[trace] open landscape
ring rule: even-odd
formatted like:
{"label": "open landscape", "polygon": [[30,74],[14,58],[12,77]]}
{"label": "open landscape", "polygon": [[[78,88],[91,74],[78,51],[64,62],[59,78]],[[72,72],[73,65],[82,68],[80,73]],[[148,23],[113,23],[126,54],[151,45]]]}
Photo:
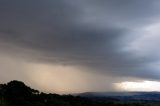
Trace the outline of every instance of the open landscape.
{"label": "open landscape", "polygon": [[73,95],[61,95],[50,93],[46,93],[40,92],[27,86],[22,82],[18,81],[12,81],[6,84],[1,84],[0,87],[0,106],[159,106],[160,104],[160,93],[156,92],[119,92],[95,93],[91,92]]}
{"label": "open landscape", "polygon": [[160,106],[160,0],[0,0],[0,106]]}

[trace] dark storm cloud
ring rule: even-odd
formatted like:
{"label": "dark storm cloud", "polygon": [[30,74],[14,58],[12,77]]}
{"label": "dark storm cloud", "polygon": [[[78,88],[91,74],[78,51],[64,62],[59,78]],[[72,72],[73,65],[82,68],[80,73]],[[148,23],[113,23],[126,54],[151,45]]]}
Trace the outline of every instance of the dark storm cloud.
{"label": "dark storm cloud", "polygon": [[[158,79],[160,77],[156,74],[151,74],[150,70],[145,65],[149,63],[149,59],[142,58],[138,59],[138,57],[135,58],[127,52],[123,53],[121,49],[127,41],[122,42],[128,32],[132,29],[139,28],[147,24],[152,23],[153,19],[157,19],[159,16],[158,12],[160,8],[158,6],[159,0],[91,0],[27,0],[1,0],[0,5],[1,9],[0,10],[1,15],[0,20],[0,38],[1,44],[6,43],[13,46],[22,48],[28,50],[33,50],[39,52],[40,56],[41,57],[31,56],[33,54],[27,54],[32,58],[36,59],[40,58],[41,61],[58,62],[65,64],[79,64],[83,66],[87,66],[93,70],[95,70],[99,73],[105,72],[112,75],[121,76],[128,77],[126,76]],[[17,53],[21,54],[21,49],[18,50]]]}

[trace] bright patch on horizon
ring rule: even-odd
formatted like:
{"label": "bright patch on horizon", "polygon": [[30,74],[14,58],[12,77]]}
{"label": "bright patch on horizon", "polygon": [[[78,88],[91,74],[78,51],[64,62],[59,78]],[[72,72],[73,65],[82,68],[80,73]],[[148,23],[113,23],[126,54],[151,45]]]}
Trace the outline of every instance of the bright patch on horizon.
{"label": "bright patch on horizon", "polygon": [[146,81],[138,82],[134,82],[124,81],[126,82],[116,83],[115,86],[119,89],[121,89],[127,91],[160,91],[160,82],[156,81]]}

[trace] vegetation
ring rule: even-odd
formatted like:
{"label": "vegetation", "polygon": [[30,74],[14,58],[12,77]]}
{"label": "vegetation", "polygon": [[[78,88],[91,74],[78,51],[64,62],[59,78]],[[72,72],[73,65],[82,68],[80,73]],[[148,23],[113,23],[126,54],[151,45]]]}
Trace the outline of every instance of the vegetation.
{"label": "vegetation", "polygon": [[5,98],[0,97],[0,106],[5,106],[6,105],[4,99]]}
{"label": "vegetation", "polygon": [[156,101],[141,101],[135,100],[129,101],[107,98],[99,99],[101,98],[87,98],[75,96],[69,95],[68,95],[48,94],[40,92],[37,90],[32,89],[24,84],[23,82],[17,81],[12,81],[6,84],[0,84],[0,106],[160,106],[160,102]]}

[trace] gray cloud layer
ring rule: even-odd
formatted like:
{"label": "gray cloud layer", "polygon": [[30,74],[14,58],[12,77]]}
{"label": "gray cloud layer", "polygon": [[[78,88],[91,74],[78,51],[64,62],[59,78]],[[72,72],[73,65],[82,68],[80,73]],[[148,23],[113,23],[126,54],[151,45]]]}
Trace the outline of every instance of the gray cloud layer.
{"label": "gray cloud layer", "polygon": [[[154,53],[149,50],[154,47],[147,48],[146,46],[142,46],[141,50],[139,49],[132,48],[133,46],[137,47],[141,47],[141,43],[145,45],[149,43],[143,40],[138,42],[139,39],[146,39],[143,34],[146,34],[145,28],[153,25],[159,22],[160,14],[159,12],[160,8],[160,4],[159,0],[53,0],[1,0],[0,5],[1,9],[0,10],[1,15],[0,20],[0,35],[1,49],[4,53],[9,51],[13,54],[15,52],[19,55],[23,55],[27,56],[26,59],[30,58],[35,61],[46,62],[57,62],[61,64],[74,65],[79,65],[90,68],[98,73],[106,73],[113,76],[120,77],[135,77],[140,78],[159,79],[160,77],[157,73],[159,69],[153,65],[158,59],[154,57]],[[149,54],[145,55],[143,51],[146,47]],[[153,36],[153,43],[157,38],[159,36]],[[154,50],[158,50],[157,46]],[[142,53],[140,56],[136,55]],[[13,49],[14,47],[19,49]],[[160,55],[156,55],[157,57]]]}

